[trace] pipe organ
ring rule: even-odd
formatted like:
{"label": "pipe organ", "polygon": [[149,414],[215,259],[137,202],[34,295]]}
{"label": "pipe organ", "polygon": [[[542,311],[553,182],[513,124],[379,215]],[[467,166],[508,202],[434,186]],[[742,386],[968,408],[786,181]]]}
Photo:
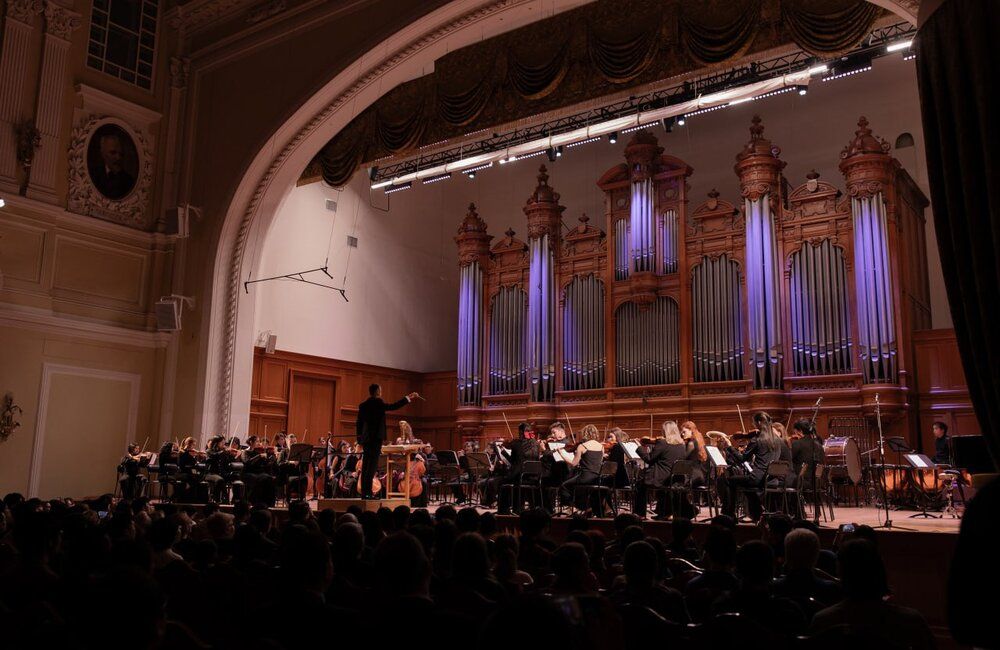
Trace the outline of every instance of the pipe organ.
{"label": "pipe organ", "polygon": [[714,189],[702,203],[689,207],[688,179],[694,172],[684,161],[666,154],[650,131],[637,131],[624,148],[624,161],[605,172],[597,182],[605,197],[604,227],[593,226],[585,214],[572,229],[562,225],[562,207],[544,166],[524,207],[529,237],[522,242],[510,228],[495,244],[472,206],[457,235],[460,263],[458,379],[458,425],[467,436],[505,434],[504,418],[545,423],[570,415],[591,422],[645,431],[652,420],[693,418],[704,429],[738,430],[737,403],[745,410],[765,409],[780,417],[824,397],[821,428],[828,417],[871,414],[878,392],[888,430],[906,435],[915,422],[911,332],[930,326],[923,213],[927,200],[863,118],[839,161],[846,193],[812,171],[801,185],[790,189],[780,149],[767,139],[760,119],[754,116],[749,140],[736,155],[734,189],[739,191],[739,204],[727,202]]}

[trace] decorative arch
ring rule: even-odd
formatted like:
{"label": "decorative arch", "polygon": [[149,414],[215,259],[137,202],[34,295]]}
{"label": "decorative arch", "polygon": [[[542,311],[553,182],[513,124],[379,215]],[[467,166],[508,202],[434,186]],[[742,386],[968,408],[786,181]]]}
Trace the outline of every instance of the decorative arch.
{"label": "decorative arch", "polygon": [[[206,346],[197,377],[203,382],[199,397],[200,430],[232,431],[233,413],[249,412],[249,405],[255,297],[242,291],[244,252],[255,234],[265,235],[273,218],[303,170],[321,147],[348,124],[352,117],[400,83],[414,77],[448,49],[453,49],[542,18],[538,3],[533,0],[454,0],[387,38],[333,78],[272,134],[247,168],[229,204],[218,240],[213,269],[210,312],[201,332]],[[920,0],[870,0],[915,24]],[[570,0],[560,4],[560,12],[584,4],[586,0]]]}

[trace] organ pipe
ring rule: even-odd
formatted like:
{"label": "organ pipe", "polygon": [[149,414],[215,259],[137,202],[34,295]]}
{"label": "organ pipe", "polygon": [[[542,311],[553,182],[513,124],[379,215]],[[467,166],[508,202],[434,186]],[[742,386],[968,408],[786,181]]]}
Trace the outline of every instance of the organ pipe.
{"label": "organ pipe", "polygon": [[791,256],[789,308],[791,325],[793,368],[797,375],[821,375],[851,372],[850,343],[850,328],[847,300],[846,265],[842,250],[834,246],[830,239],[825,239],[816,246],[806,243]]}
{"label": "organ pipe", "polygon": [[606,358],[604,352],[604,284],[592,274],[585,277],[576,276],[567,286],[563,314],[563,385],[566,390],[583,390],[603,387]]}
{"label": "organ pipe", "polygon": [[631,190],[630,213],[631,247],[630,253],[632,261],[631,270],[635,272],[651,272],[655,270],[656,248],[655,222],[653,204],[654,191],[652,178],[646,177],[632,183]]}
{"label": "organ pipe", "polygon": [[886,212],[882,192],[870,196],[852,198],[852,211],[854,228],[855,276],[858,328],[858,346],[865,383],[896,382],[896,339],[895,308],[891,291]]}
{"label": "organ pipe", "polygon": [[662,246],[663,254],[663,274],[676,273],[678,269],[678,218],[675,209],[669,209],[664,213],[663,228],[663,242]]}
{"label": "organ pipe", "polygon": [[754,369],[753,378],[755,388],[775,388],[781,385],[781,343],[780,312],[778,302],[778,258],[774,219],[771,213],[768,193],[763,193],[757,199],[745,199],[745,212],[747,304],[750,357]]}
{"label": "organ pipe", "polygon": [[692,270],[692,338],[694,377],[697,382],[738,380],[743,378],[743,356],[738,264],[724,255],[714,259],[706,257]]}
{"label": "organ pipe", "polygon": [[495,296],[491,309],[490,344],[490,394],[504,394],[521,393],[526,391],[525,354],[522,332],[526,325],[525,302],[527,297],[522,289],[512,286],[501,287]]}
{"label": "organ pipe", "polygon": [[623,303],[616,312],[617,386],[638,386],[677,383],[679,379],[679,313],[677,304],[672,298],[660,296],[644,309],[632,301]]}

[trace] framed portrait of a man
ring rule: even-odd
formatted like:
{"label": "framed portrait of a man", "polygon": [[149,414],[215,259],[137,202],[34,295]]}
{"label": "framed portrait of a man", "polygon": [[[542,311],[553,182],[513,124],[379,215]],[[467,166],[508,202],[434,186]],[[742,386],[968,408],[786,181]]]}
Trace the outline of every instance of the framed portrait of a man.
{"label": "framed portrait of a man", "polygon": [[87,147],[87,168],[90,179],[95,189],[106,198],[115,201],[120,201],[128,196],[135,188],[139,167],[139,156],[136,145],[131,135],[119,125],[112,123],[107,123],[94,130]]}

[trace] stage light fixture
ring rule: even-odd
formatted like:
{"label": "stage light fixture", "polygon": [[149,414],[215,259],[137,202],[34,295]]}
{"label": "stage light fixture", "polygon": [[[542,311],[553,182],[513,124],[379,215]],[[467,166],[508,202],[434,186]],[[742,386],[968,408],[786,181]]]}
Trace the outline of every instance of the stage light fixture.
{"label": "stage light fixture", "polygon": [[5,207],[6,203],[5,201],[1,196],[0,199],[0,208],[1,208]]}
{"label": "stage light fixture", "polygon": [[912,39],[903,41],[899,41],[888,45],[886,48],[887,53],[890,53],[902,50],[907,49],[912,45]]}
{"label": "stage light fixture", "polygon": [[445,173],[440,175],[426,178],[421,183],[425,185],[436,183],[451,178],[451,173]]}
{"label": "stage light fixture", "polygon": [[608,142],[611,144],[616,144],[618,136],[618,132],[612,132],[608,134]]}
{"label": "stage light fixture", "polygon": [[684,126],[686,123],[686,115],[681,114],[683,115],[678,116],[676,122],[677,126]]}
{"label": "stage light fixture", "polygon": [[823,73],[828,71],[829,67],[825,64],[819,64],[808,69],[807,73],[811,76]]}
{"label": "stage light fixture", "polygon": [[808,86],[804,85],[801,85],[797,86],[797,91],[800,96],[805,96],[808,92]]}
{"label": "stage light fixture", "polygon": [[410,189],[412,186],[412,182],[407,182],[402,184],[390,187],[385,189],[384,193],[388,195],[389,194],[398,192]]}
{"label": "stage light fixture", "polygon": [[467,173],[467,177],[471,180],[471,179],[475,179],[476,175],[476,171],[472,171]]}
{"label": "stage light fixture", "polygon": [[678,118],[673,116],[665,118],[661,119],[661,123],[663,128],[667,133],[671,133],[674,125],[678,123]]}
{"label": "stage light fixture", "polygon": [[560,145],[556,148],[556,156],[557,158],[562,156],[563,154],[563,147],[564,146]]}
{"label": "stage light fixture", "polygon": [[369,181],[374,182],[377,176],[378,172],[378,167],[374,165],[368,168],[368,173]]}
{"label": "stage light fixture", "polygon": [[553,163],[556,161],[557,155],[555,148],[551,147],[546,150],[546,153],[549,161]]}

